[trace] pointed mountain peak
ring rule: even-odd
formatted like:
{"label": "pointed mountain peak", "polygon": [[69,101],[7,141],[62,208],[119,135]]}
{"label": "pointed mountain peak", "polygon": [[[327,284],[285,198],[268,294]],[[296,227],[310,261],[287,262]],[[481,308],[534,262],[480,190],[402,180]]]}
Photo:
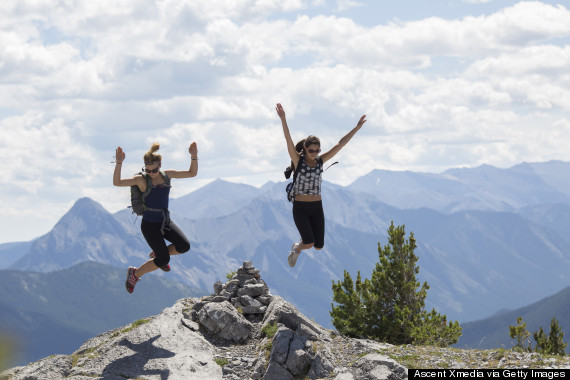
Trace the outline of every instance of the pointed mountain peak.
{"label": "pointed mountain peak", "polygon": [[104,209],[102,205],[88,197],[84,197],[77,200],[74,204],[69,210],[60,220],[58,224],[62,221],[75,218],[87,219],[104,217],[105,215],[112,216],[108,211]]}
{"label": "pointed mountain peak", "polygon": [[80,198],[73,204],[72,209],[87,209],[94,210],[96,209],[105,211],[104,210],[103,206],[99,203],[88,197],[82,197],[84,198]]}
{"label": "pointed mountain peak", "polygon": [[64,268],[79,262],[89,260],[112,264],[125,260],[124,255],[132,254],[134,249],[141,245],[136,241],[129,240],[128,249],[123,242],[130,237],[121,223],[98,203],[89,198],[80,198],[56,224],[50,232],[34,241],[28,253],[15,263],[12,267],[25,270],[48,271]]}

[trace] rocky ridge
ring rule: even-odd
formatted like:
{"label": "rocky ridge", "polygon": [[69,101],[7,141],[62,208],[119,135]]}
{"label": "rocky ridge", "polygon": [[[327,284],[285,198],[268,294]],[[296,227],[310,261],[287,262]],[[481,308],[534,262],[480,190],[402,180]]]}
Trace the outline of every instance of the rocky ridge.
{"label": "rocky ridge", "polygon": [[55,355],[22,367],[13,368],[0,374],[0,379],[59,379],[66,378],[78,380],[107,379],[223,379],[261,379],[274,380],[301,379],[369,380],[380,379],[407,379],[407,368],[382,353],[393,346],[367,340],[347,338],[333,331],[325,329],[300,313],[294,306],[278,296],[272,296],[267,285],[251,262],[244,262],[235,275],[224,284],[216,281],[213,294],[207,297],[182,299],[158,315],[137,321],[128,326],[109,331],[87,341],[71,355]]}

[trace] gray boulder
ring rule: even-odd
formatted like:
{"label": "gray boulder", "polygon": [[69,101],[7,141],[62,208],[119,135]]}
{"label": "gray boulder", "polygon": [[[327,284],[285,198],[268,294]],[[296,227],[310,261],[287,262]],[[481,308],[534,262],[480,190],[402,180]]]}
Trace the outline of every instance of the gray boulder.
{"label": "gray boulder", "polygon": [[275,362],[271,362],[269,365],[265,374],[263,377],[263,380],[294,380],[294,376],[281,365]]}
{"label": "gray boulder", "polygon": [[217,281],[213,286],[214,290],[214,293],[217,295],[219,295],[223,288],[221,281]]}
{"label": "gray boulder", "polygon": [[256,297],[260,296],[265,295],[269,292],[268,287],[264,284],[248,284],[243,287],[239,289],[238,288],[237,294],[238,296],[242,296],[247,295],[252,297]]}
{"label": "gray boulder", "polygon": [[197,315],[199,322],[203,326],[212,334],[222,339],[233,342],[240,343],[246,342],[252,336],[253,325],[247,320],[227,301],[217,303],[208,303],[201,308]]}
{"label": "gray boulder", "polygon": [[289,346],[294,336],[294,332],[286,327],[282,326],[278,330],[273,339],[272,346],[270,357],[270,362],[274,362],[280,364],[284,364],[287,358],[289,350]]}
{"label": "gray boulder", "polygon": [[367,374],[367,379],[374,380],[381,380],[388,379],[392,380],[407,378],[407,369],[392,359],[383,355],[375,353],[370,353],[359,359],[354,366],[362,374]]}
{"label": "gray boulder", "polygon": [[328,377],[330,373],[334,370],[334,366],[330,360],[325,353],[321,352],[317,352],[316,356],[312,361],[311,366],[308,373],[307,372],[307,377],[311,379],[316,379]]}
{"label": "gray boulder", "polygon": [[291,304],[279,296],[273,296],[272,302],[267,309],[262,324],[262,328],[269,324],[274,324],[281,323],[295,332],[301,325],[305,335],[307,335],[316,338],[324,334],[324,329],[312,322],[302,314]]}
{"label": "gray boulder", "polygon": [[244,315],[255,314],[264,314],[266,310],[267,307],[265,306],[259,306],[261,307],[253,306],[245,306],[241,308]]}
{"label": "gray boulder", "polygon": [[250,306],[259,307],[263,306],[260,302],[252,298],[252,297],[248,295],[244,295],[239,297],[239,302],[240,302],[242,306]]}
{"label": "gray boulder", "polygon": [[267,306],[271,303],[273,296],[269,295],[264,295],[257,297],[257,301],[258,301],[262,304],[266,306]]}
{"label": "gray boulder", "polygon": [[308,369],[311,363],[312,358],[309,352],[309,347],[306,347],[307,339],[301,336],[295,335],[289,346],[289,351],[285,365],[290,372],[295,376],[300,376],[305,373]]}

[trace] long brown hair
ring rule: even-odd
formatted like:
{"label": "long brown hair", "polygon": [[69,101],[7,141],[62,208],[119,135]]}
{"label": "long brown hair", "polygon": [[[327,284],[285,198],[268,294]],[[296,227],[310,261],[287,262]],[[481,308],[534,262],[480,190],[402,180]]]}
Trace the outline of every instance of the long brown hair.
{"label": "long brown hair", "polygon": [[149,151],[146,152],[144,156],[144,160],[145,164],[153,164],[157,162],[160,163],[162,159],[161,155],[154,152],[159,151],[160,145],[158,142],[154,142]]}

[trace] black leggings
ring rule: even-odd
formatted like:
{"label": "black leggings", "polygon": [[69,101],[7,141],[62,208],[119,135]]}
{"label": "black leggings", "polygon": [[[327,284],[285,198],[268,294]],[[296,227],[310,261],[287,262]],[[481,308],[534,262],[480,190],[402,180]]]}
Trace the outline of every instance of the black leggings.
{"label": "black leggings", "polygon": [[294,201],[293,206],[293,215],[294,221],[304,244],[309,244],[314,243],[314,248],[323,248],[324,244],[325,228],[325,222],[322,201],[302,202]]}
{"label": "black leggings", "polygon": [[154,264],[158,267],[162,267],[168,264],[170,260],[170,256],[168,248],[164,240],[165,239],[172,243],[178,253],[186,253],[190,248],[190,243],[186,237],[177,225],[171,221],[164,227],[164,234],[161,232],[162,222],[147,222],[143,220],[141,224],[141,230],[145,239],[155,255]]}

